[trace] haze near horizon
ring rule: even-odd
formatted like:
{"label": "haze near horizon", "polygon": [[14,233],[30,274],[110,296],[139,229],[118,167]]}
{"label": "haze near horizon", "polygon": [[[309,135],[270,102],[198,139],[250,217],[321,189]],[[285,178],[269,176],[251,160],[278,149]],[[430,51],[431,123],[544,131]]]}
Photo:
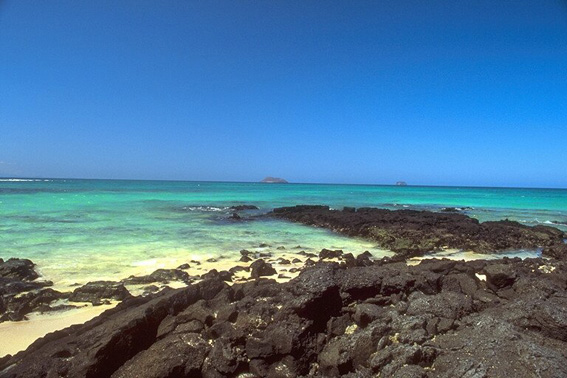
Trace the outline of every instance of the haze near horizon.
{"label": "haze near horizon", "polygon": [[415,185],[554,187],[567,188],[565,141],[567,137],[567,9],[565,1],[478,1],[473,2],[371,1],[250,1],[168,2],[0,1],[0,176],[225,181],[258,181],[269,175],[295,182],[390,184],[403,180]]}

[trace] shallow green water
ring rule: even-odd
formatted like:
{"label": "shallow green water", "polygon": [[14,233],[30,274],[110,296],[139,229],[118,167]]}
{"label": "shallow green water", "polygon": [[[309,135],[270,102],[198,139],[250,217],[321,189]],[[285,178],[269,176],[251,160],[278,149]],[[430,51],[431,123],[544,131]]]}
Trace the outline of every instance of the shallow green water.
{"label": "shallow green water", "polygon": [[240,204],[253,204],[261,209],[248,214],[264,213],[275,207],[302,204],[325,204],[336,208],[370,206],[394,209],[403,207],[433,210],[449,207],[467,208],[464,212],[483,221],[508,218],[530,225],[551,224],[567,230],[567,190],[553,189],[513,189],[491,188],[366,186],[354,185],[286,184],[188,182],[91,180],[4,180],[0,181],[0,258],[25,257],[35,261],[46,277],[57,282],[85,282],[91,279],[119,279],[133,273],[150,272],[159,267],[174,267],[189,260],[223,256],[233,258],[243,249],[257,248],[260,243],[271,244],[270,250],[278,254],[276,247],[283,246],[288,250],[300,244],[304,249],[339,248],[357,253],[367,250],[378,256],[386,253],[367,241],[346,238],[324,230],[273,220],[233,222],[226,219],[231,213],[229,206]]}

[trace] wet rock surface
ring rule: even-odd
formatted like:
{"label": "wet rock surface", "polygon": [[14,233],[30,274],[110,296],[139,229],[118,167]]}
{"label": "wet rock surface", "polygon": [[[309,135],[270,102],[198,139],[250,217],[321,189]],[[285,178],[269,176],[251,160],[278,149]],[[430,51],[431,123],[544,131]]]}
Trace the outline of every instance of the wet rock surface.
{"label": "wet rock surface", "polygon": [[52,286],[52,282],[38,280],[39,275],[34,269],[35,265],[31,260],[13,258],[6,261],[0,259],[0,322],[7,321],[17,321],[26,319],[26,315],[35,311],[46,312],[58,309],[49,305],[52,302],[69,296],[47,287]]}
{"label": "wet rock surface", "polygon": [[0,377],[68,376],[73,377],[291,377],[456,377],[567,377],[567,264],[561,261],[536,259],[459,262],[447,260],[425,260],[415,267],[394,259],[382,259],[367,265],[350,265],[346,262],[317,262],[291,281],[282,284],[264,277],[230,286],[217,274],[208,279],[181,289],[170,289],[145,297],[127,298],[115,308],[84,324],[50,334],[34,343],[25,352],[0,360]]}
{"label": "wet rock surface", "polygon": [[147,284],[159,282],[162,283],[168,283],[171,281],[180,281],[189,282],[190,278],[188,274],[179,268],[185,269],[189,268],[189,264],[183,264],[177,269],[159,269],[148,275],[144,276],[131,276],[121,282],[128,284]]}
{"label": "wet rock surface", "polygon": [[260,209],[256,206],[254,205],[235,205],[230,207],[231,210],[239,211],[248,210],[256,210]]}
{"label": "wet rock surface", "polygon": [[476,219],[460,213],[405,210],[391,210],[371,208],[346,208],[342,210],[333,210],[326,206],[299,205],[294,207],[275,208],[269,216],[319,227],[323,227],[350,236],[362,237],[377,242],[380,247],[389,249],[405,257],[418,256],[428,252],[440,250],[444,248],[454,248],[474,251],[480,253],[489,253],[514,249],[531,249],[542,248],[544,256],[564,258],[567,252],[567,246],[564,242],[566,234],[557,228],[539,225],[534,227],[529,227],[513,221],[506,220],[481,223]]}
{"label": "wet rock surface", "polygon": [[0,259],[0,277],[3,278],[18,280],[23,281],[32,281],[40,277],[34,269],[35,265],[31,260],[15,258],[11,258],[7,260]]}
{"label": "wet rock surface", "polygon": [[[35,265],[32,261],[24,259],[11,259],[0,262],[0,322],[26,320],[28,314],[35,312],[42,313],[65,310],[81,307],[88,303],[95,305],[109,304],[113,301],[122,301],[133,297],[124,284],[138,285],[153,283],[160,283],[165,284],[175,280],[186,283],[192,281],[187,273],[178,269],[158,269],[149,275],[137,277],[132,276],[120,282],[108,281],[100,281],[90,282],[84,285],[76,287],[72,292],[60,292],[49,287],[54,284],[50,281],[43,281],[39,279],[39,275],[34,269]],[[161,290],[156,286],[146,286],[145,295]],[[226,279],[228,272],[221,272],[221,277]]]}

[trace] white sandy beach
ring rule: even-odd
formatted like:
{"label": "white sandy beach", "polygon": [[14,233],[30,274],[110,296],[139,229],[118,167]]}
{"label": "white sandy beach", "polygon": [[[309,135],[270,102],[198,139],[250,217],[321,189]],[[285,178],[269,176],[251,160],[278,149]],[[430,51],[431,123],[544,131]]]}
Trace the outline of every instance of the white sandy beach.
{"label": "white sandy beach", "polygon": [[0,323],[0,357],[10,354],[14,354],[25,349],[32,343],[39,338],[44,336],[49,333],[62,329],[75,324],[81,324],[97,316],[103,312],[115,306],[115,304],[92,307],[94,306],[90,306],[64,311],[60,311],[50,314],[30,314],[29,320],[16,322],[6,322]]}

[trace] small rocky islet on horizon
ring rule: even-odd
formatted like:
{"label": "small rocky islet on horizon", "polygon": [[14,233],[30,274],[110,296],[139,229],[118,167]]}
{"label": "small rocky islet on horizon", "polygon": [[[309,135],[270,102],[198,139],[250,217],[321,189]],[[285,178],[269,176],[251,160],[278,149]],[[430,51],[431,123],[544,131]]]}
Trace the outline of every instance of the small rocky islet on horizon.
{"label": "small rocky islet on horizon", "polygon": [[[322,249],[317,255],[289,246],[284,259],[275,253],[242,250],[239,264],[222,272],[214,269],[195,277],[186,273],[193,261],[173,269],[161,269],[143,277],[132,276],[117,282],[107,281],[91,282],[65,293],[51,289],[52,283],[39,276],[29,259],[0,260],[0,320],[20,320],[32,312],[60,311],[87,302],[97,306],[114,300],[121,303],[88,322],[51,333],[33,343],[27,350],[0,358],[0,377],[68,376],[73,377],[369,377],[377,376],[392,377],[567,377],[567,234],[552,226],[529,227],[509,220],[481,222],[453,209],[439,212],[366,208],[334,210],[326,206],[279,207],[266,214],[239,217],[232,222],[267,217],[325,228],[348,236],[364,238],[395,252],[395,256],[374,260],[369,252],[354,256],[347,251]],[[485,253],[524,249],[541,251],[539,258],[460,261],[432,258],[436,250],[459,249]],[[128,287],[137,284],[141,293],[133,296]],[[171,281],[184,284],[176,289],[166,287]],[[234,208],[235,213],[249,208]]]}
{"label": "small rocky islet on horizon", "polygon": [[288,181],[282,178],[268,176],[266,177],[259,182],[263,183],[288,183]]}

